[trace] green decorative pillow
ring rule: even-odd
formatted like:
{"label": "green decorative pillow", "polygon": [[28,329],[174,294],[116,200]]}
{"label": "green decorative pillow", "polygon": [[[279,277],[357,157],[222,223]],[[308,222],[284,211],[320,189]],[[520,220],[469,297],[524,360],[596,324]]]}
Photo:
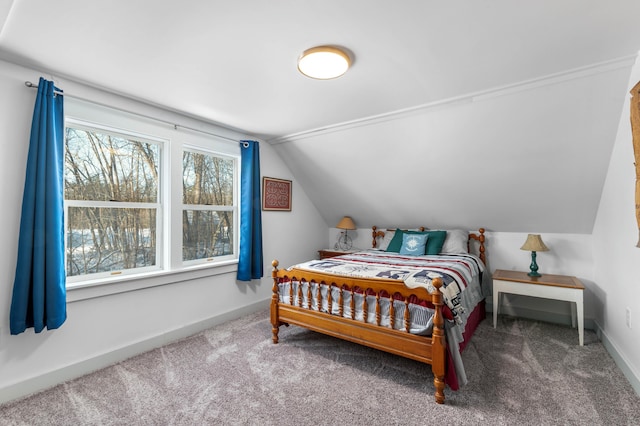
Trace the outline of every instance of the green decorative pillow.
{"label": "green decorative pillow", "polygon": [[425,231],[429,236],[426,247],[425,255],[436,255],[441,253],[447,234],[447,231]]}
{"label": "green decorative pillow", "polygon": [[396,229],[393,237],[389,243],[386,249],[387,252],[392,252],[399,253],[402,245],[403,239],[403,234],[408,231],[399,230],[401,229]]}
{"label": "green decorative pillow", "polygon": [[420,234],[404,233],[403,238],[403,242],[399,253],[402,254],[414,256],[421,256],[425,254],[425,249],[429,236],[426,234]]}
{"label": "green decorative pillow", "polygon": [[402,246],[403,238],[403,234],[424,234],[428,235],[425,254],[430,255],[436,255],[441,252],[447,233],[446,231],[412,231],[396,230],[393,238],[386,249],[387,252],[394,252],[399,253]]}

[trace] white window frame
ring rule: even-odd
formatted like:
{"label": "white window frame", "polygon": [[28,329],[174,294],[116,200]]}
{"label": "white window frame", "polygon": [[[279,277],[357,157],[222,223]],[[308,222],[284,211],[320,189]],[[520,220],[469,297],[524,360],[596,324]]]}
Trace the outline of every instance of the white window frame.
{"label": "white window frame", "polygon": [[[238,247],[239,241],[239,169],[240,161],[239,157],[218,152],[198,146],[187,144],[183,145],[182,154],[186,151],[217,157],[233,161],[234,166],[233,181],[233,202],[231,206],[203,205],[197,205],[181,203],[181,218],[183,210],[218,211],[231,211],[234,229],[233,232],[233,253],[229,255],[190,260],[182,260],[183,266],[190,266],[222,261],[237,260],[239,255]],[[181,179],[180,191],[182,196],[182,181]],[[181,243],[184,236],[181,232]],[[184,201],[183,195],[180,201]],[[180,258],[182,259],[182,252]]]}
{"label": "white window frame", "polygon": [[[73,127],[93,129],[116,135],[160,144],[160,154],[157,211],[156,265],[128,270],[115,274],[109,272],[67,277],[67,289],[74,291],[67,297],[70,301],[178,282],[189,279],[232,272],[237,269],[240,225],[239,217],[240,159],[239,143],[204,132],[194,131],[173,126],[168,126],[166,122],[84,101],[73,99],[65,99],[65,126],[68,122]],[[184,149],[234,160],[234,183],[233,206],[223,206],[233,210],[233,254],[209,259],[200,259],[182,262],[182,212],[184,207],[182,189],[182,157]],[[105,207],[137,207],[148,208],[151,203],[104,202]],[[103,207],[103,202],[65,200],[65,210],[70,206],[86,206]],[[65,220],[65,236],[68,227]]]}
{"label": "white window frame", "polygon": [[163,172],[164,154],[168,140],[94,123],[84,121],[70,117],[65,117],[65,128],[70,127],[91,132],[95,131],[127,139],[131,139],[155,144],[159,147],[158,176],[157,202],[153,203],[89,200],[64,200],[65,252],[65,269],[67,265],[67,250],[68,212],[71,207],[127,208],[156,209],[156,229],[160,231],[156,233],[156,251],[155,256],[156,264],[152,266],[93,273],[84,275],[67,276],[67,285],[102,279],[120,275],[141,274],[163,270],[164,261],[163,250],[164,244],[163,219],[166,206],[163,194],[164,179],[165,175]]}

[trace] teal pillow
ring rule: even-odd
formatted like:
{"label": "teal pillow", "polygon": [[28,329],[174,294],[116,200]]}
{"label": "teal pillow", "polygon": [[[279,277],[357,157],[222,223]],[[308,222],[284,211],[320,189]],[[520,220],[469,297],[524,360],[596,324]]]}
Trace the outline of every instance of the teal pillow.
{"label": "teal pillow", "polygon": [[444,244],[447,232],[445,231],[410,231],[396,230],[393,238],[390,242],[386,250],[388,252],[394,252],[399,253],[402,246],[403,238],[403,234],[425,234],[429,235],[427,242],[425,254],[430,255],[436,255],[440,253]]}
{"label": "teal pillow", "polygon": [[429,235],[426,247],[425,255],[436,255],[441,253],[447,234],[447,231],[424,231]]}
{"label": "teal pillow", "polygon": [[428,239],[429,235],[425,234],[418,234],[404,233],[403,238],[403,242],[399,253],[401,254],[415,256],[421,256],[425,254],[425,249]]}
{"label": "teal pillow", "polygon": [[400,249],[402,245],[404,232],[407,232],[397,229],[395,230],[394,236],[389,243],[389,244],[386,250],[388,252],[392,252],[399,253]]}

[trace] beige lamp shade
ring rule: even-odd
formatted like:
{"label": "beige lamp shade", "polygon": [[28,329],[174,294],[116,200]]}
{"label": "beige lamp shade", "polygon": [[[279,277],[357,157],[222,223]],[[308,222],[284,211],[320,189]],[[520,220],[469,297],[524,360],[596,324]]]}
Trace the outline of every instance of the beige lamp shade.
{"label": "beige lamp shade", "polygon": [[356,228],[355,224],[350,216],[344,216],[339,222],[336,226],[336,228],[340,229],[349,230],[355,230]]}
{"label": "beige lamp shade", "polygon": [[537,252],[545,251],[549,251],[548,247],[543,242],[540,235],[536,234],[528,234],[527,239],[521,249],[522,250]]}

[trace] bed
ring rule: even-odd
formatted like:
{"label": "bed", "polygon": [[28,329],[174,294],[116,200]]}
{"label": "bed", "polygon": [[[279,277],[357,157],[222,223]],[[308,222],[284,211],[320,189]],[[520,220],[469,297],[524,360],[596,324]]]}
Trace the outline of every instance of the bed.
{"label": "bed", "polygon": [[485,316],[484,298],[486,293],[482,278],[486,262],[484,229],[480,228],[478,232],[416,229],[410,230],[391,229],[379,230],[374,226],[372,230],[372,248],[327,259],[308,261],[286,269],[278,269],[279,262],[274,259],[272,274],[273,281],[271,307],[272,341],[277,344],[280,325],[294,325],[429,364],[433,371],[436,403],[443,404],[445,400],[444,389],[447,384],[454,391],[467,381],[460,355],[478,324]]}

